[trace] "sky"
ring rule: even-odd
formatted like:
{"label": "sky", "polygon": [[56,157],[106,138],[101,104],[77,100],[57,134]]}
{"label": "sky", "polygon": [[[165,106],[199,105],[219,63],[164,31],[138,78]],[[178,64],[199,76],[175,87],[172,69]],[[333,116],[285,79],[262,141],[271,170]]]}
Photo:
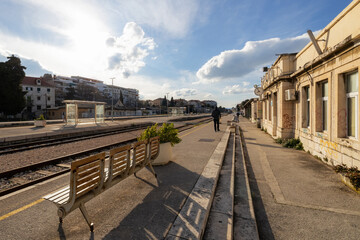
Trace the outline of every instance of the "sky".
{"label": "sky", "polygon": [[260,85],[263,74],[262,67],[271,65],[277,58],[276,54],[299,52],[310,40],[306,32],[309,28],[314,32],[321,30],[349,4],[351,0],[304,0],[298,1],[280,0],[89,0],[0,0],[0,61],[13,54],[21,58],[27,76],[39,77],[47,73],[64,76],[79,76],[101,80],[107,84],[111,84],[111,78],[115,77],[113,85],[138,89],[142,100],[153,99],[161,97],[206,100],[216,100],[219,106],[230,108],[246,99],[256,97],[253,92],[254,84]]}

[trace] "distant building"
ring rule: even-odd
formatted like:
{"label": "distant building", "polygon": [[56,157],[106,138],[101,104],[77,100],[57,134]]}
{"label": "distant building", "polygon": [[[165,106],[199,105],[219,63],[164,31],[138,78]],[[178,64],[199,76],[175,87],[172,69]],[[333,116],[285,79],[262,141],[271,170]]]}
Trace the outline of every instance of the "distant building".
{"label": "distant building", "polygon": [[30,112],[37,117],[41,114],[47,115],[47,109],[55,107],[55,88],[54,83],[52,78],[44,78],[42,77],[38,78],[25,76],[22,82],[22,88],[26,95],[25,95],[27,107],[27,111]]}
{"label": "distant building", "polygon": [[[98,91],[102,98],[97,100],[101,100],[106,101],[110,105],[112,101],[114,104],[120,101],[125,107],[132,108],[136,108],[136,105],[139,98],[139,91],[136,89],[126,88],[104,84],[103,81],[98,80],[79,76],[63,77],[65,76],[55,76],[54,80],[56,88],[56,101],[58,105],[62,105],[62,100],[70,100],[65,98],[71,87],[72,88],[76,89],[80,84],[92,87]],[[87,99],[90,100],[94,100],[96,99]],[[90,94],[95,94],[94,92]],[[83,98],[79,100],[84,100]]]}
{"label": "distant building", "polygon": [[212,100],[203,100],[202,102],[205,106],[206,107],[214,108],[217,107],[217,102]]}

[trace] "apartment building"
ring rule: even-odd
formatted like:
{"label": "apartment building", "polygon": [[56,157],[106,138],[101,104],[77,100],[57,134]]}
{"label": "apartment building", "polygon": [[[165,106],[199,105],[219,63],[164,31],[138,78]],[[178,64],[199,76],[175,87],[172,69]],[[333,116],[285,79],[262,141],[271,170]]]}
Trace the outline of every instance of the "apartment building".
{"label": "apartment building", "polygon": [[61,106],[62,101],[66,99],[66,95],[70,88],[76,88],[81,85],[86,86],[92,87],[92,88],[97,90],[100,95],[101,93],[103,100],[107,101],[109,105],[113,96],[114,105],[121,99],[123,105],[130,107],[136,107],[137,100],[139,99],[139,92],[137,89],[125,88],[113,85],[108,85],[99,80],[77,76],[66,77],[62,76],[54,76],[54,80],[56,88],[56,102]]}
{"label": "apartment building", "polygon": [[41,114],[47,115],[47,109],[55,107],[55,87],[52,78],[43,78],[29,77],[25,76],[22,82],[22,89],[26,93],[25,97],[27,106],[29,111],[37,117]]}
{"label": "apartment building", "polygon": [[360,44],[360,1],[353,1],[315,37],[308,31],[311,41],[297,54],[281,54],[271,68],[267,71],[262,80],[263,93],[261,99],[263,108],[262,123],[267,132],[275,138],[299,138],[302,142],[305,150],[318,157],[329,164],[334,165],[343,164],[360,167],[360,132],[359,121],[360,103],[359,96]]}

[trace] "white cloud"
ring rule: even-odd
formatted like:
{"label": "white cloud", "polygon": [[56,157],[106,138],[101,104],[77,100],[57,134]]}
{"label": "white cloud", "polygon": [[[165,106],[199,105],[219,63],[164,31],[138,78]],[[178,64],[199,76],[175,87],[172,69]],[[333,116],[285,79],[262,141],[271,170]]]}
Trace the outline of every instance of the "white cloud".
{"label": "white cloud", "polygon": [[115,54],[110,57],[108,66],[110,70],[117,69],[121,71],[124,77],[129,77],[130,74],[138,72],[141,68],[145,66],[144,58],[149,55],[149,50],[153,50],[156,45],[153,39],[145,36],[145,34],[143,30],[140,26],[133,22],[128,22],[125,26],[123,30],[123,34],[119,37],[111,37],[107,39],[106,43],[112,50]]}
{"label": "white cloud", "polygon": [[[0,53],[5,56],[12,54],[17,55],[24,59],[34,59],[41,67],[54,73],[68,76],[77,75],[100,79],[121,75],[125,77],[137,72],[146,65],[145,59],[156,46],[153,39],[145,36],[143,29],[134,22],[127,23],[120,35],[109,33],[114,31],[110,29],[102,9],[98,7],[97,2],[63,0],[60,5],[57,1],[23,0],[18,3],[27,9],[19,19],[24,21],[23,24],[29,28],[28,34],[24,38],[21,33],[10,32],[5,29],[0,29]],[[59,41],[51,41],[55,38]]]}
{"label": "white cloud", "polygon": [[200,83],[217,82],[222,80],[241,77],[265,65],[271,64],[276,58],[275,54],[296,52],[302,49],[309,41],[307,35],[303,33],[303,35],[292,38],[283,39],[275,38],[259,41],[248,41],[241,50],[231,50],[225,51],[207,61],[196,73]]}
{"label": "white cloud", "polygon": [[172,96],[173,95],[177,97],[181,97],[183,98],[193,96],[198,94],[198,91],[195,89],[182,88],[182,89],[177,90],[172,92]]}
{"label": "white cloud", "polygon": [[114,81],[114,85],[123,87],[128,88],[134,88],[139,90],[139,92],[143,98],[144,99],[155,99],[161,97],[162,97],[167,94],[166,93],[174,91],[175,90],[171,88],[171,83],[170,85],[171,80],[164,78],[157,78],[155,82],[153,78],[147,76],[141,75],[130,75],[127,79],[121,78],[122,79],[116,78]]}
{"label": "white cloud", "polygon": [[138,0],[133,0],[129,1],[117,0],[115,5],[108,6],[116,15],[120,16],[124,19],[132,19],[139,24],[148,26],[161,32],[169,34],[172,37],[183,37],[187,35],[192,25],[200,20],[204,19],[208,12],[207,8],[200,5],[200,1],[194,0],[164,0],[153,2],[154,1]]}
{"label": "white cloud", "polygon": [[252,88],[248,88],[242,87],[239,85],[234,85],[232,86],[226,86],[224,89],[222,93],[225,95],[232,94],[240,94],[253,92],[254,89]]}

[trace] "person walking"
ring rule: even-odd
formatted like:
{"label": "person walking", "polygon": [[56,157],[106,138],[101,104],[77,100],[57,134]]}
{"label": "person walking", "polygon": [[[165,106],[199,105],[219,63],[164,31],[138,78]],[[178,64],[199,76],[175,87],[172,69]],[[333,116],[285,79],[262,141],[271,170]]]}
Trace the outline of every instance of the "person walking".
{"label": "person walking", "polygon": [[219,123],[221,116],[221,114],[218,108],[216,106],[212,113],[212,115],[214,123],[214,128],[215,132],[217,131],[221,131],[219,129]]}

